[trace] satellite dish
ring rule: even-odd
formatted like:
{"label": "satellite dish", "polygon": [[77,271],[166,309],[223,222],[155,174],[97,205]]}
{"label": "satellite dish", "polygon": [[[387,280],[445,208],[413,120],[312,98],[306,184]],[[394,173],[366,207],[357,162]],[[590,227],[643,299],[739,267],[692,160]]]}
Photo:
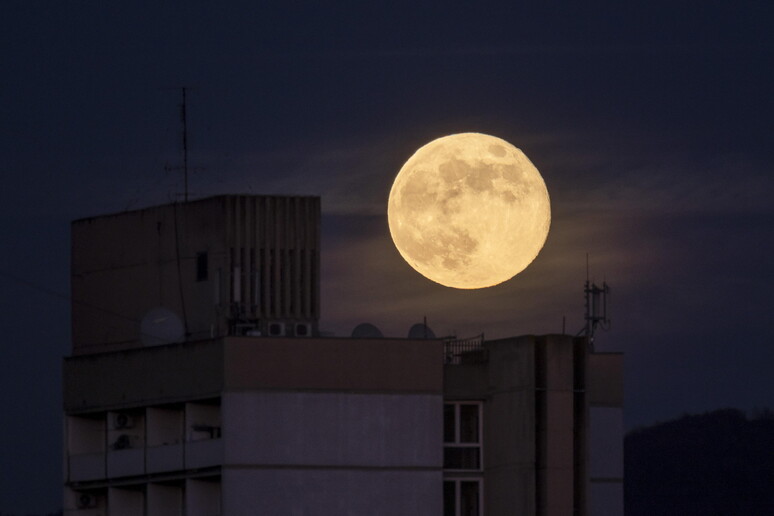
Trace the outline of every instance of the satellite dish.
{"label": "satellite dish", "polygon": [[436,338],[434,333],[426,324],[422,323],[415,323],[410,329],[408,333],[408,338],[413,339],[432,339]]}
{"label": "satellite dish", "polygon": [[144,346],[154,346],[161,345],[183,341],[185,332],[183,324],[179,317],[175,313],[168,309],[163,307],[158,307],[149,311],[142,319],[140,326],[140,333],[141,341]]}
{"label": "satellite dish", "polygon": [[361,323],[354,328],[351,335],[352,338],[382,338],[383,336],[382,332],[374,325],[369,323]]}

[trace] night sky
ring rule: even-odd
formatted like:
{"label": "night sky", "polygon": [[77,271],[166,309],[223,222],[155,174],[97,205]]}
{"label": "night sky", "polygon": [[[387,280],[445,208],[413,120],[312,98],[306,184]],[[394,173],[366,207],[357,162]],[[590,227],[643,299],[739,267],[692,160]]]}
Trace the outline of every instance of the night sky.
{"label": "night sky", "polygon": [[[181,198],[181,165],[180,86],[188,87],[190,189],[194,198],[226,193],[321,195],[323,204],[321,329],[346,337],[359,322],[373,322],[386,336],[401,337],[424,316],[437,335],[500,337],[561,332],[564,317],[569,334],[583,327],[583,286],[588,252],[592,279],[612,284],[612,330],[598,334],[597,349],[626,352],[626,428],[721,407],[774,407],[774,300],[771,267],[774,239],[772,159],[774,155],[774,3],[767,1],[530,2],[390,2],[379,8],[370,2],[337,2],[335,7],[319,7],[323,2],[160,2],[4,1],[0,25],[1,222],[0,287],[2,342],[0,350],[0,511],[45,512],[61,507],[61,359],[69,353],[69,223],[76,218],[140,208]],[[434,138],[457,132],[480,132],[499,136],[523,150],[543,175],[551,195],[553,224],[543,251],[526,271],[500,286],[478,291],[453,290],[428,281],[404,263],[392,244],[386,222],[386,201],[394,175],[415,150]]]}

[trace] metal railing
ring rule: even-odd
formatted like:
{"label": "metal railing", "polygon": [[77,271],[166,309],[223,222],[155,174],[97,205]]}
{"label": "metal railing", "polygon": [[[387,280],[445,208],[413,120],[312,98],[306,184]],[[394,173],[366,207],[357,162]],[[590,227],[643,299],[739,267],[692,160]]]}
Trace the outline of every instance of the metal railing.
{"label": "metal railing", "polygon": [[444,341],[444,364],[449,365],[471,364],[484,363],[488,360],[487,350],[483,348],[484,333],[474,337],[463,339],[448,339]]}

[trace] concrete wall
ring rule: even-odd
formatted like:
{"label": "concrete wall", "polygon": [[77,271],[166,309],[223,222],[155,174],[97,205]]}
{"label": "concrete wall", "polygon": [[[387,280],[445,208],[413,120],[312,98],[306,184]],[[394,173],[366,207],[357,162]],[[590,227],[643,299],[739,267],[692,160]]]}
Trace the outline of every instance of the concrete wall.
{"label": "concrete wall", "polygon": [[103,453],[105,449],[106,422],[104,416],[95,418],[89,418],[67,417],[65,421],[65,433],[67,441],[65,449],[73,454]]}
{"label": "concrete wall", "polygon": [[108,514],[111,516],[136,516],[144,513],[145,501],[145,492],[141,489],[117,488],[110,487],[108,491],[108,506],[109,510]]}
{"label": "concrete wall", "polygon": [[167,485],[155,483],[147,484],[146,496],[147,502],[146,516],[183,516],[183,490],[181,486],[177,485]]}
{"label": "concrete wall", "polygon": [[223,475],[224,515],[264,514],[269,515],[422,515],[441,514],[442,464],[442,346],[441,341],[372,339],[272,339],[230,338],[225,347],[226,390],[222,404],[224,458]]}
{"label": "concrete wall", "polygon": [[624,514],[624,501],[623,496],[624,474],[623,466],[624,462],[623,449],[624,432],[623,409],[624,394],[623,385],[623,355],[619,353],[594,353],[589,355],[588,379],[589,415],[589,439],[590,515],[595,516],[618,516]]}
{"label": "concrete wall", "polygon": [[483,343],[489,358],[486,363],[449,365],[444,367],[444,397],[448,400],[483,400],[483,465],[484,493],[486,514],[494,516],[517,514],[535,514],[535,383],[534,366],[535,358],[534,337],[520,337]]}
{"label": "concrete wall", "polygon": [[589,444],[590,458],[590,464],[589,473],[592,480],[597,479],[606,480],[623,479],[624,468],[623,453],[623,442],[624,428],[622,407],[590,407],[589,413],[590,425],[590,440]]}
{"label": "concrete wall", "polygon": [[[294,196],[231,196],[216,197],[79,220],[72,222],[72,257],[71,272],[73,353],[78,354],[139,347],[150,342],[176,341],[174,333],[164,331],[164,323],[150,323],[140,330],[144,317],[162,306],[176,316],[187,331],[186,340],[235,335],[237,323],[253,324],[266,335],[268,321],[304,322],[315,332],[319,313],[319,268],[320,200],[316,197]],[[198,255],[207,255],[207,275],[200,278],[198,274]]]}
{"label": "concrete wall", "polygon": [[427,468],[438,470],[441,466],[441,433],[442,397],[437,394],[379,394],[320,392],[239,392],[224,395],[223,402],[225,461],[227,465],[257,467],[390,468],[408,469]]}
{"label": "concrete wall", "polygon": [[575,381],[575,340],[567,336],[551,335],[536,339],[536,384],[538,405],[536,409],[538,434],[537,439],[539,458],[536,465],[538,480],[538,512],[547,516],[560,516],[573,513],[575,502],[576,448],[578,444],[575,439],[576,410]]}
{"label": "concrete wall", "polygon": [[586,350],[585,343],[570,336],[550,335],[540,337],[526,336],[483,342],[489,360],[484,364],[447,365],[444,369],[444,393],[447,400],[482,400],[484,414],[483,471],[486,516],[509,516],[513,514],[572,515],[576,507],[585,515],[586,499],[585,431],[587,405],[584,391]]}
{"label": "concrete wall", "polygon": [[221,482],[217,479],[200,479],[190,478],[186,480],[185,491],[185,512],[187,516],[201,516],[228,515],[229,513],[224,511],[222,503],[222,487]]}
{"label": "concrete wall", "polygon": [[226,468],[223,472],[223,514],[230,516],[253,516],[258,513],[264,516],[433,516],[442,514],[441,471],[398,471],[361,469],[327,470],[305,469],[273,470]]}
{"label": "concrete wall", "polygon": [[225,389],[231,391],[269,389],[316,390],[387,392],[443,393],[443,343],[437,340],[372,339],[333,338],[313,339],[251,338],[227,338],[224,361],[225,373]]}
{"label": "concrete wall", "polygon": [[64,406],[66,412],[73,413],[144,406],[220,395],[223,385],[223,362],[222,341],[202,341],[193,343],[177,344],[133,350],[68,357],[64,363]]}
{"label": "concrete wall", "polygon": [[483,449],[485,470],[484,479],[485,504],[487,515],[500,516],[515,514],[534,514],[535,508],[535,406],[534,341],[530,336],[485,343],[489,355],[487,393],[484,408],[484,438]]}
{"label": "concrete wall", "polygon": [[590,505],[589,513],[593,516],[624,516],[624,489],[622,481],[595,481],[590,483],[590,493],[589,491]]}
{"label": "concrete wall", "polygon": [[73,354],[141,346],[140,323],[147,312],[156,307],[166,307],[183,320],[184,313],[181,292],[185,299],[185,313],[193,338],[203,338],[210,335],[210,325],[218,325],[219,314],[214,299],[215,285],[210,281],[196,282],[196,253],[208,251],[210,271],[226,270],[227,250],[224,230],[225,222],[224,198],[212,198],[185,204],[173,204],[118,214],[77,220],[72,223],[72,252],[71,273]]}

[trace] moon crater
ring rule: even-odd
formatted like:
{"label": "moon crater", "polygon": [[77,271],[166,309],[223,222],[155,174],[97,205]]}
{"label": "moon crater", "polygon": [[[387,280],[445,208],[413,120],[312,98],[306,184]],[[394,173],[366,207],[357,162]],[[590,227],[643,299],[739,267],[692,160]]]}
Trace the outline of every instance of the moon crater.
{"label": "moon crater", "polygon": [[550,224],[550,202],[545,184],[539,172],[521,151],[502,139],[477,133],[462,133],[437,139],[420,148],[400,170],[391,189],[388,206],[388,221],[393,240],[402,257],[422,275],[445,286],[466,289],[493,286],[509,279],[523,270],[534,260],[546,240]]}

